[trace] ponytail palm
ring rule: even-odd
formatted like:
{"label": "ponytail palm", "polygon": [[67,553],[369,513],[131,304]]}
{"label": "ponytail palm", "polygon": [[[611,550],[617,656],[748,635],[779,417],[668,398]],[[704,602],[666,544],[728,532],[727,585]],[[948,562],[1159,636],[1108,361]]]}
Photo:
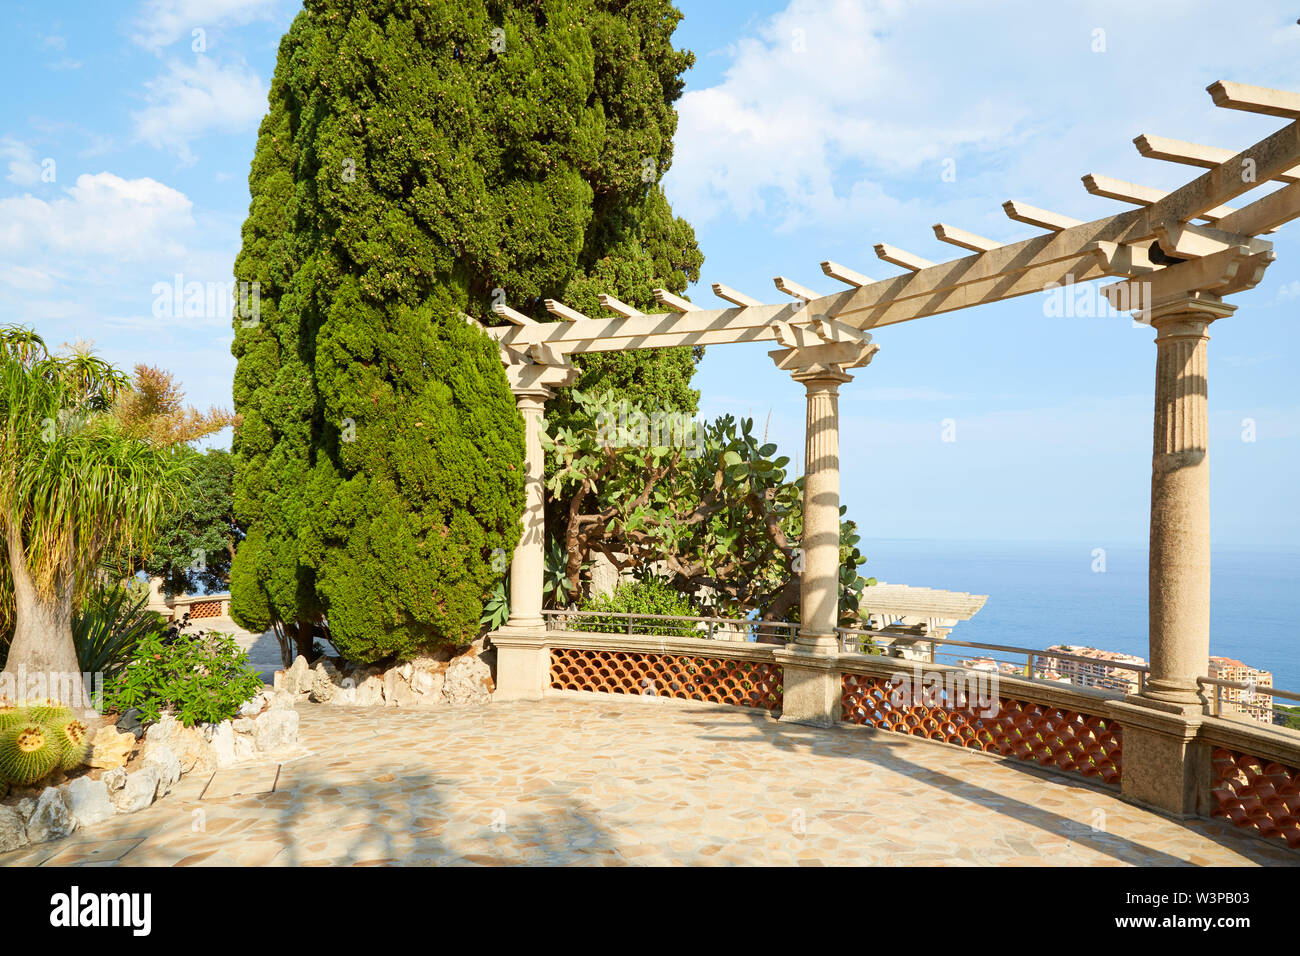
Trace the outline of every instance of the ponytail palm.
{"label": "ponytail palm", "polygon": [[82,348],[69,356],[51,356],[37,335],[25,329],[0,329],[0,526],[13,604],[13,635],[5,668],[11,679],[43,677],[49,687],[81,694],[71,625],[75,602],[91,579],[102,555],[138,548],[152,534],[169,509],[183,479],[183,461],[170,450],[126,430],[110,412],[127,381],[123,375]]}

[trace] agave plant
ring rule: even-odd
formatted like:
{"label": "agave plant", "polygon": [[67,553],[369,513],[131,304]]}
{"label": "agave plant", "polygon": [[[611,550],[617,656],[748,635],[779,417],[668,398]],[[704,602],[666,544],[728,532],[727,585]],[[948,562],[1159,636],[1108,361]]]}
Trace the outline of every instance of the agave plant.
{"label": "agave plant", "polygon": [[91,585],[80,608],[73,616],[72,629],[79,664],[83,673],[101,673],[106,684],[118,675],[133,658],[135,650],[146,636],[164,631],[166,626],[161,616],[147,609],[148,594],[133,595],[130,589],[118,582],[100,580]]}
{"label": "agave plant", "polygon": [[483,613],[479,623],[488,630],[496,630],[506,623],[510,613],[509,590],[506,579],[499,579],[485,601]]}

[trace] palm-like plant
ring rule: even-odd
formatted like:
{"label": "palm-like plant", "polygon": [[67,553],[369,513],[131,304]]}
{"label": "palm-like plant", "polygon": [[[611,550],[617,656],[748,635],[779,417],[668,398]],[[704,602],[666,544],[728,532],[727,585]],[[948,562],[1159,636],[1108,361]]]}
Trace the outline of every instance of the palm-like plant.
{"label": "palm-like plant", "polygon": [[137,548],[149,538],[171,505],[184,477],[184,461],[169,450],[123,427],[110,412],[129,379],[84,347],[76,347],[70,355],[51,355],[35,332],[20,328],[0,329],[0,532],[4,537],[4,562],[12,595],[12,638],[5,667],[10,679],[44,677],[50,696],[84,695],[72,632],[74,606],[104,554]]}

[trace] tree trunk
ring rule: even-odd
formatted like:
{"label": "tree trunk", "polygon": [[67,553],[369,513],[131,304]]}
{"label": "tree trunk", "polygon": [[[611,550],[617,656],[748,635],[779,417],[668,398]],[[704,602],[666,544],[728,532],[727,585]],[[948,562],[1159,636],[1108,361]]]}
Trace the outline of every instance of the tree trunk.
{"label": "tree trunk", "polygon": [[14,634],[3,673],[0,677],[0,696],[10,696],[17,702],[50,698],[75,708],[90,706],[71,630],[75,581],[68,575],[57,582],[53,595],[40,595],[28,572],[24,550],[12,533],[8,541],[8,552],[14,595],[16,617]]}
{"label": "tree trunk", "polygon": [[306,658],[309,664],[314,662],[314,629],[311,623],[306,621],[299,621],[294,633],[297,654]]}

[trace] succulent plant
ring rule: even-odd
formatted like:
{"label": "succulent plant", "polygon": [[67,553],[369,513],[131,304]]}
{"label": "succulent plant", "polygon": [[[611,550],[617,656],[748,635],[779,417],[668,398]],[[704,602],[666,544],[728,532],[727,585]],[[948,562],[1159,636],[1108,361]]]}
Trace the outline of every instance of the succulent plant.
{"label": "succulent plant", "polygon": [[89,730],[86,724],[74,716],[70,716],[67,720],[47,725],[60,752],[59,770],[69,771],[82,765],[90,757],[91,743]]}
{"label": "succulent plant", "polygon": [[28,719],[34,722],[48,726],[61,723],[74,717],[73,712],[61,703],[48,699],[37,702],[29,702],[27,707]]}
{"label": "succulent plant", "polygon": [[0,733],[0,776],[10,783],[23,786],[32,784],[48,775],[58,767],[62,754],[53,736],[48,729],[37,723],[27,720]]}
{"label": "succulent plant", "polygon": [[0,731],[6,730],[30,718],[26,710],[7,701],[0,702]]}

